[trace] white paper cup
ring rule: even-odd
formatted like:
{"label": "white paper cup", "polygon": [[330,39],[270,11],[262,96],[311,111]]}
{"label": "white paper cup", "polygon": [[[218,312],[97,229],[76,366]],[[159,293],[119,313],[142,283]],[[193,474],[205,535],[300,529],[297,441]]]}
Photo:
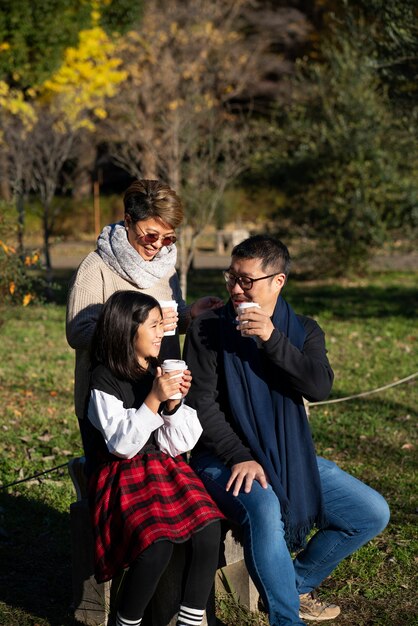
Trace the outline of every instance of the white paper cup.
{"label": "white paper cup", "polygon": [[[187,369],[187,365],[184,360],[168,359],[163,361],[162,366],[162,370],[164,374],[169,372],[181,370],[181,372]],[[169,397],[169,399],[181,399],[183,395],[179,392]],[[175,375],[175,377],[182,377],[182,373]]]}
{"label": "white paper cup", "polygon": [[[177,311],[178,305],[178,303],[174,300],[169,300],[165,301],[161,300],[162,301],[159,301],[160,306],[162,309],[167,308],[171,308]],[[168,331],[164,332],[164,336],[171,336],[175,335],[176,331],[176,329],[175,329]]]}
{"label": "white paper cup", "polygon": [[[236,309],[239,314],[243,313],[246,309],[255,308],[260,308],[259,304],[255,302],[243,302],[239,304],[238,305]],[[243,334],[243,329],[241,329],[241,334],[244,338],[249,336],[244,333]],[[241,321],[241,326],[242,326],[248,323],[248,321]]]}

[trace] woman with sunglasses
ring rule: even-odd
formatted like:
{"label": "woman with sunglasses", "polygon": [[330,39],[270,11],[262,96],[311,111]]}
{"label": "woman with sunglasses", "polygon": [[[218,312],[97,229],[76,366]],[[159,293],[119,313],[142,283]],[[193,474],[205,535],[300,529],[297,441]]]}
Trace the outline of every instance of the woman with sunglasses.
{"label": "woman with sunglasses", "polygon": [[109,297],[116,291],[127,290],[139,291],[152,296],[159,301],[175,300],[178,304],[177,312],[167,308],[163,310],[164,331],[176,330],[176,334],[163,338],[160,354],[162,360],[168,358],[175,359],[180,357],[179,333],[185,333],[191,319],[209,309],[220,307],[223,303],[219,298],[208,296],[200,299],[188,306],[183,299],[175,266],[177,256],[175,232],[183,220],[183,207],[180,198],[168,185],[156,180],[135,180],[124,193],[124,220],[115,224],[107,225],[102,231],[97,241],[97,248],[82,261],[71,282],[68,295],[66,331],[68,343],[76,350],[75,384],[75,411],[78,418],[83,419],[88,392],[90,364],[89,348],[102,307]]}

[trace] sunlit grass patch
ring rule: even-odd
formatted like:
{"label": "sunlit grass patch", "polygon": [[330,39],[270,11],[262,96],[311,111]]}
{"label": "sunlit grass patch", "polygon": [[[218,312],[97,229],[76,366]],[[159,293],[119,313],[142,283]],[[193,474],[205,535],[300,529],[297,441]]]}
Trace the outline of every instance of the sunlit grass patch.
{"label": "sunlit grass patch", "polygon": [[[69,610],[71,602],[71,565],[69,505],[76,498],[66,467],[53,469],[83,452],[73,405],[74,353],[65,340],[65,306],[45,305],[3,309],[0,331],[0,486],[23,480],[0,495],[0,626],[73,626],[73,619]],[[418,622],[416,595],[417,581],[417,512],[416,467],[417,379],[363,397],[310,407],[310,421],[318,452],[379,491],[388,501],[391,511],[391,522],[383,533],[342,563],[321,587],[321,595],[341,605],[343,613],[329,626],[412,626]],[[369,391],[408,376],[417,370],[416,348],[417,338],[416,320],[411,314],[418,302],[416,274],[387,274],[360,280],[360,284],[305,284],[291,279],[285,295],[297,312],[316,317],[325,332],[331,363],[336,374],[330,401]],[[267,623],[265,613],[250,613],[229,596],[217,598],[218,617],[228,626],[263,626]],[[226,296],[221,272],[196,271],[190,282],[190,300],[210,293]],[[46,470],[46,474],[36,478],[32,475]]]}

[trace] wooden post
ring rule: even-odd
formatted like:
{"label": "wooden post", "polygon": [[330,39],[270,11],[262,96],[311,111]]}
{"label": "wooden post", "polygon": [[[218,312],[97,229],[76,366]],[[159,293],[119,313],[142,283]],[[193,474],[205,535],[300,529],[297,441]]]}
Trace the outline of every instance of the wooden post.
{"label": "wooden post", "polygon": [[101,231],[101,225],[100,202],[100,184],[97,179],[93,184],[93,197],[94,219],[94,228],[96,240],[99,235]]}

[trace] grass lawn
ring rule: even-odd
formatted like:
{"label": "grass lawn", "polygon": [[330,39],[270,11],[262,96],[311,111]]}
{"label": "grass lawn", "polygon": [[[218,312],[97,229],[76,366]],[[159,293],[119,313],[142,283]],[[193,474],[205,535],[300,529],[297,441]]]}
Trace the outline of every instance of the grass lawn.
{"label": "grass lawn", "polygon": [[[416,378],[382,391],[342,402],[310,406],[310,418],[318,452],[377,489],[388,499],[392,514],[391,523],[384,533],[339,566],[322,587],[322,594],[341,604],[343,614],[333,623],[343,626],[411,626],[418,623],[417,574],[416,422],[418,398]],[[64,290],[58,298],[58,304],[0,310],[0,482],[3,486],[66,463],[69,458],[83,454],[72,402],[73,372],[73,352],[66,344],[64,329]],[[291,278],[284,294],[297,311],[314,317],[325,330],[330,359],[336,374],[331,400],[362,393],[402,379],[417,371],[417,330],[415,318],[418,299],[417,274],[385,272],[350,282],[305,283]],[[68,626],[74,622],[71,613],[71,589],[69,504],[76,498],[65,467],[0,491],[0,626]],[[205,293],[225,294],[219,271],[202,270],[191,273],[189,287],[191,300]],[[229,626],[241,626],[263,620],[261,616],[248,615],[222,600],[219,614]]]}

